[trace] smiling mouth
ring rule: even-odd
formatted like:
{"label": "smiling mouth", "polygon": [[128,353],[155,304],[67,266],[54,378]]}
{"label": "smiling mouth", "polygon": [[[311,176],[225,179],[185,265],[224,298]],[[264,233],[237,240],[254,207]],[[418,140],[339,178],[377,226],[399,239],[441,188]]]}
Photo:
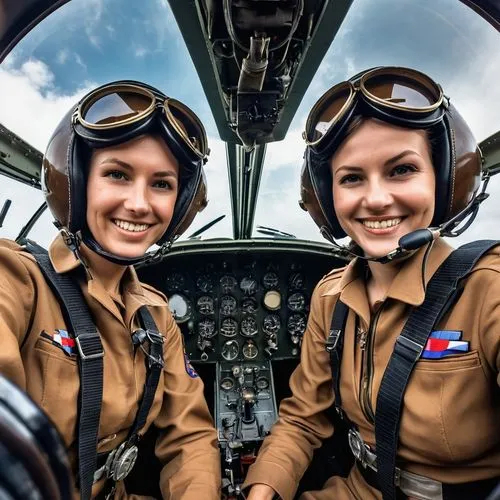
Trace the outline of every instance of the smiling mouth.
{"label": "smiling mouth", "polygon": [[137,224],[130,222],[117,219],[113,219],[113,223],[121,229],[132,232],[140,232],[144,231],[150,227],[152,226],[149,224]]}
{"label": "smiling mouth", "polygon": [[396,217],[391,219],[379,220],[360,220],[361,223],[366,227],[370,229],[385,229],[394,227],[400,224],[403,219],[402,217]]}

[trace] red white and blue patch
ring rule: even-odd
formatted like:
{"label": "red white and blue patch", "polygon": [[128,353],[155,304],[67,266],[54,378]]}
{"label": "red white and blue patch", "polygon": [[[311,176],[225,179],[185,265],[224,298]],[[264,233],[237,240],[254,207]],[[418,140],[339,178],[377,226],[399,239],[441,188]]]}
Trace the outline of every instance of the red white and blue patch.
{"label": "red white and blue patch", "polygon": [[185,350],[184,351],[184,360],[186,373],[192,378],[196,378],[200,376],[198,374],[192,365]]}
{"label": "red white and blue patch", "polygon": [[42,330],[41,336],[51,341],[53,345],[60,348],[63,352],[69,356],[73,356],[76,355],[76,346],[74,338],[72,338],[66,330],[56,329],[54,333],[52,334]]}
{"label": "red white and blue patch", "polygon": [[436,331],[432,332],[421,355],[421,359],[440,359],[449,356],[461,354],[469,351],[469,342],[460,340],[462,335],[462,331],[453,331]]}

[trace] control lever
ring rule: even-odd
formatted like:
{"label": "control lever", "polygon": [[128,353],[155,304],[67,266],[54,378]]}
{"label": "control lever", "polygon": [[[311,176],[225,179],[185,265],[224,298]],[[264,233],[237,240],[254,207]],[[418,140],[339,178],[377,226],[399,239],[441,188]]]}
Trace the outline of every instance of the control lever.
{"label": "control lever", "polygon": [[243,414],[242,421],[247,424],[252,423],[255,419],[253,412],[253,407],[255,403],[256,399],[256,395],[254,387],[244,387],[242,391],[243,403]]}

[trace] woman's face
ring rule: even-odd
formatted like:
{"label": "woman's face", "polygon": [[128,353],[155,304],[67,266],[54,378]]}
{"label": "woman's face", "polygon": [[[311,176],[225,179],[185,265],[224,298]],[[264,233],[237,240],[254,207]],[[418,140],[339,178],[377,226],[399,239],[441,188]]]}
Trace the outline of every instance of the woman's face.
{"label": "woman's face", "polygon": [[429,143],[425,132],[421,130],[412,130],[394,126],[372,119],[367,119],[362,122],[341,145],[332,158],[331,163],[333,178],[333,196],[336,215],[342,228],[363,250],[366,256],[381,257],[398,247],[398,240],[404,235],[417,229],[429,227],[433,217],[435,202],[435,175],[432,163]]}
{"label": "woman's face", "polygon": [[87,189],[87,224],[93,236],[103,249],[120,257],[131,258],[141,256],[162,236],[171,221],[178,192],[179,174],[178,164],[170,150],[161,139],[153,136],[145,135],[119,145],[96,150],[92,153]]}

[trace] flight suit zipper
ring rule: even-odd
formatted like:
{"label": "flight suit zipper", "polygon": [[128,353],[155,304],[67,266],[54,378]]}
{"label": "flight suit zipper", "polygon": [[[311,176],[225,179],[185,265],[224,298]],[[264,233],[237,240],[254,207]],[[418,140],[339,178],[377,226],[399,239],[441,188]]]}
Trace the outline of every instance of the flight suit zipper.
{"label": "flight suit zipper", "polygon": [[360,347],[362,350],[362,368],[360,394],[359,398],[361,403],[361,408],[366,419],[373,424],[375,423],[375,415],[371,403],[371,396],[373,373],[374,372],[373,365],[374,338],[377,325],[383,306],[383,304],[376,312],[372,318],[368,329],[365,335],[360,337]]}

